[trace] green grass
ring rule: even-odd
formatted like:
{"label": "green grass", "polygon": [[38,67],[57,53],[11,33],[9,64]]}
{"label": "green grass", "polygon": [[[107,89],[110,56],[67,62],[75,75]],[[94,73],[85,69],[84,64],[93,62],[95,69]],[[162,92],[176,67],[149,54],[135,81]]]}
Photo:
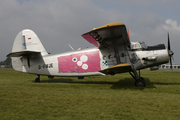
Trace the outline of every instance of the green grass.
{"label": "green grass", "polygon": [[5,120],[48,120],[52,119],[63,120],[96,120],[100,119],[107,120],[117,120],[121,119],[130,120],[159,120],[163,119],[170,120],[176,120],[180,119],[180,72],[179,70],[174,70],[173,72],[169,70],[163,70],[155,71],[143,70],[141,73],[142,77],[144,77],[147,84],[146,88],[138,88],[134,86],[134,81],[128,73],[121,74],[113,76],[105,76],[87,77],[81,81],[76,78],[66,77],[55,77],[53,80],[49,79],[45,76],[41,76],[41,83],[35,83],[34,79],[38,76],[34,75],[17,72],[12,69],[0,69],[0,119]]}

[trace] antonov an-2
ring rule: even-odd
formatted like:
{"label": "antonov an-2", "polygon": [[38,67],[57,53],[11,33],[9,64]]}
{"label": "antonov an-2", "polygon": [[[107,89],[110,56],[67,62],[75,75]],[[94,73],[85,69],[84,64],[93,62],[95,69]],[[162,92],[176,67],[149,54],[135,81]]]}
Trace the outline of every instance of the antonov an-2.
{"label": "antonov an-2", "polygon": [[96,46],[96,48],[91,48],[63,53],[59,54],[51,55],[46,51],[38,37],[32,30],[27,29],[23,30],[19,33],[15,39],[11,53],[6,56],[12,58],[12,64],[13,68],[17,71],[38,75],[34,82],[40,82],[40,75],[44,75],[52,78],[55,76],[68,76],[77,77],[82,80],[86,76],[111,75],[119,74],[120,73],[129,72],[131,76],[135,79],[135,86],[142,87],[146,86],[146,82],[140,75],[140,70],[149,67],[153,70],[158,69],[158,65],[164,64],[170,62],[172,67],[171,57],[175,54],[170,50],[169,33],[168,36],[168,47],[166,48],[164,44],[160,44],[155,46],[148,46],[143,42],[130,42],[127,30],[125,25],[116,21],[115,23],[110,23],[100,27],[94,29],[82,35],[82,37],[92,44]]}

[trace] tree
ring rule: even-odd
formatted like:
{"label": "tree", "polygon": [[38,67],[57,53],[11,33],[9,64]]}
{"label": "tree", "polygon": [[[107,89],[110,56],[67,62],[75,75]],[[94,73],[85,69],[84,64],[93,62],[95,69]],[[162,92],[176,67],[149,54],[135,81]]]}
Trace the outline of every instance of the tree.
{"label": "tree", "polygon": [[3,65],[7,68],[8,68],[12,67],[11,58],[8,57],[8,59],[7,57],[5,61],[1,61],[0,64],[0,68],[2,64]]}
{"label": "tree", "polygon": [[9,57],[8,56],[4,62],[5,62],[5,65],[11,65],[11,58]]}

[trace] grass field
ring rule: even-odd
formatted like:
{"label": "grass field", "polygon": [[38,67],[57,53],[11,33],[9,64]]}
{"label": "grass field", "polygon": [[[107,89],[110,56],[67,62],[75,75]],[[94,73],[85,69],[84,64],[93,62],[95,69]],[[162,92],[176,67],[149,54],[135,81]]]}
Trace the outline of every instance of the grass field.
{"label": "grass field", "polygon": [[180,118],[180,71],[176,70],[172,71],[168,70],[151,71],[147,70],[143,70],[141,74],[145,79],[147,86],[144,88],[140,88],[134,87],[134,81],[128,73],[111,76],[104,76],[88,77],[82,80],[78,80],[77,78],[63,77],[55,77],[52,81],[45,76],[41,76],[41,83],[35,83],[34,79],[38,76],[34,75],[17,72],[12,69],[0,69],[0,120],[49,120],[53,119],[62,120],[96,120],[100,119],[107,120],[121,120],[119,119],[128,120],[179,120]]}

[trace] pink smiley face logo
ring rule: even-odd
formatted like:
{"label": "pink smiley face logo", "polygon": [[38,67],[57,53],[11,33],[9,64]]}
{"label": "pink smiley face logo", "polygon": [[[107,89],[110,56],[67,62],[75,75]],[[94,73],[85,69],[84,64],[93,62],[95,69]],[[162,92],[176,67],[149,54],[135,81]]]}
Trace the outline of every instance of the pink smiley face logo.
{"label": "pink smiley face logo", "polygon": [[73,62],[77,62],[78,67],[79,66],[82,66],[82,69],[87,70],[88,69],[88,65],[86,64],[82,64],[88,61],[88,57],[86,55],[82,55],[80,58],[80,61],[77,61],[75,57],[73,58]]}

